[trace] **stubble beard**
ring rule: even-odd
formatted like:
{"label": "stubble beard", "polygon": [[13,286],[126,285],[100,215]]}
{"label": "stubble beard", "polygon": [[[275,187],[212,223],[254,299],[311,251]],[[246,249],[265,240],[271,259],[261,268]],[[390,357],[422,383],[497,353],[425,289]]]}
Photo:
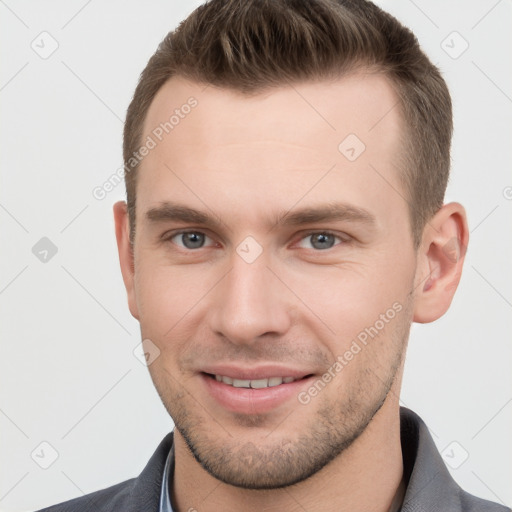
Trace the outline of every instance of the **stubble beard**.
{"label": "stubble beard", "polygon": [[[279,425],[273,433],[270,427],[265,447],[249,441],[239,441],[229,433],[229,426],[224,426],[206,412],[189,394],[185,389],[178,390],[152,375],[155,385],[166,408],[194,458],[213,478],[238,488],[258,490],[283,488],[304,481],[319,471],[340,455],[358,439],[387,400],[394,382],[399,377],[407,344],[410,326],[407,304],[396,328],[392,331],[389,340],[393,346],[387,368],[379,368],[380,376],[373,370],[374,366],[363,364],[355,382],[350,382],[336,402],[326,402],[319,406],[314,416],[298,436],[279,435]],[[264,426],[267,419],[265,415],[250,417],[239,415],[235,420],[238,425],[253,428]],[[301,414],[323,397],[321,393],[308,405],[298,405],[281,424],[294,423],[295,414],[301,422]],[[379,351],[373,351],[373,361],[378,361]],[[261,427],[257,436],[261,437]]]}

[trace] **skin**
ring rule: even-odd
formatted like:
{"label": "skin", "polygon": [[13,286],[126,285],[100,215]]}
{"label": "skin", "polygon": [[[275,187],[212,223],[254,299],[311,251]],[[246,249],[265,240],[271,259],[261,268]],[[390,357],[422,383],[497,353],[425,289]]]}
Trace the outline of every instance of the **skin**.
{"label": "skin", "polygon": [[[397,168],[403,123],[393,89],[384,76],[363,71],[330,82],[302,83],[248,96],[174,77],[161,88],[151,105],[144,126],[144,138],[192,95],[199,103],[143,160],[138,174],[134,247],[130,247],[128,218],[124,201],[113,205],[121,267],[131,313],[140,322],[142,339],[150,339],[161,352],[148,368],[162,401],[175,423],[175,469],[172,500],[176,511],[243,510],[297,510],[388,511],[400,484],[403,472],[399,427],[399,397],[404,358],[411,322],[433,322],[447,311],[460,279],[464,253],[456,248],[468,246],[468,230],[464,208],[458,203],[445,204],[425,227],[420,248],[414,250],[407,204]],[[203,370],[225,364],[228,370],[258,368],[268,363],[313,376],[294,384],[295,395],[269,410],[230,411],[210,395]],[[395,303],[400,310],[306,405],[298,400],[298,392],[307,392],[366,328],[373,326]],[[333,202],[366,212],[372,223],[350,217],[289,226],[277,215]],[[149,220],[147,212],[171,201],[208,213],[218,221],[217,225],[163,218]],[[349,161],[337,148],[348,134],[356,134],[367,148],[355,161]],[[263,252],[249,264],[236,249],[243,247],[253,255],[257,246],[239,246],[250,235]],[[187,248],[179,230],[192,231],[193,248]],[[310,231],[336,236],[317,240]]]}

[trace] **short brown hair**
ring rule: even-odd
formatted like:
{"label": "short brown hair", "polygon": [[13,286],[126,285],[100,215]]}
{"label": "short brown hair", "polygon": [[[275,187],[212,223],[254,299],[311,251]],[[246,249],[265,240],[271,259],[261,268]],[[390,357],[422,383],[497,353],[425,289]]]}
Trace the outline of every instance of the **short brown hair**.
{"label": "short brown hair", "polygon": [[168,79],[178,76],[197,82],[236,90],[248,95],[294,82],[334,78],[363,67],[375,69],[387,76],[396,91],[406,128],[403,134],[404,152],[400,171],[409,206],[414,246],[418,248],[425,224],[443,204],[450,166],[450,148],[452,132],[452,111],[449,91],[439,71],[422,51],[414,34],[394,18],[369,1],[361,0],[212,0],[200,6],[163,39],[142,73],[127,112],[124,130],[123,153],[131,240],[134,241],[136,187],[138,162],[133,156],[142,143],[143,127],[149,107],[157,92]]}

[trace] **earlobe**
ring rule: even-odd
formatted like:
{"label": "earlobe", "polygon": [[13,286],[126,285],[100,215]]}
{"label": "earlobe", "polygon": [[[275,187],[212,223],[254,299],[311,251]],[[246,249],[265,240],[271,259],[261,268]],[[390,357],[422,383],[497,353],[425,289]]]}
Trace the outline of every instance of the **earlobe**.
{"label": "earlobe", "polygon": [[448,309],[460,281],[469,235],[465,210],[463,206],[458,203],[450,203],[443,206],[425,226],[422,242],[418,251],[418,259],[415,283],[415,304],[413,321],[420,323],[427,323],[439,319]]}
{"label": "earlobe", "polygon": [[121,271],[127,293],[129,309],[132,315],[139,321],[139,316],[136,298],[135,285],[135,270],[133,249],[130,243],[130,230],[127,206],[124,201],[119,201],[114,204],[113,209],[117,244]]}

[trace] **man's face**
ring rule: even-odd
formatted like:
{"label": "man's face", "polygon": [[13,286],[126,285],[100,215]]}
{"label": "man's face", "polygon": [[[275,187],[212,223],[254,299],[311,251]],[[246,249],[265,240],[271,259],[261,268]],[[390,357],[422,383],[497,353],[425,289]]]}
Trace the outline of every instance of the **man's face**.
{"label": "man's face", "polygon": [[[381,75],[359,73],[336,81],[294,85],[251,97],[174,78],[159,91],[148,112],[142,141],[149,135],[158,142],[142,162],[137,182],[134,293],[130,301],[131,312],[140,320],[142,336],[156,345],[161,353],[148,367],[153,381],[182,438],[203,467],[215,477],[233,485],[251,488],[277,487],[297,482],[317,472],[362,433],[380,407],[396,400],[411,319],[416,259],[412,241],[407,205],[397,166],[402,150],[400,142],[402,123],[396,98],[389,83]],[[159,142],[153,131],[192,97],[198,101]],[[199,211],[205,218],[184,218],[185,208]],[[322,218],[330,205],[340,215]]]}

